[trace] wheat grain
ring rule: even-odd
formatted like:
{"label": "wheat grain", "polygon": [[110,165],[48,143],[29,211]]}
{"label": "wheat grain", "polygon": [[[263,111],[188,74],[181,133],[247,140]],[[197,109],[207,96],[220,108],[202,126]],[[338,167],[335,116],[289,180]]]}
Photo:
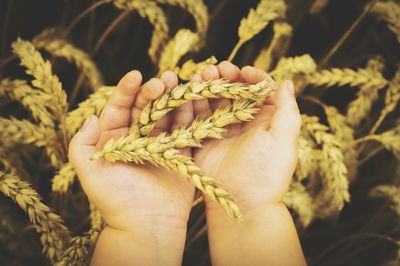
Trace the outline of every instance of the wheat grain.
{"label": "wheat grain", "polygon": [[60,38],[55,35],[55,29],[51,28],[46,30],[34,38],[33,43],[37,48],[43,48],[56,57],[60,57],[64,58],[69,62],[75,64],[80,71],[87,79],[92,90],[96,90],[103,86],[103,79],[98,68],[87,53],[69,43],[65,40]]}
{"label": "wheat grain", "polygon": [[302,130],[313,137],[317,144],[321,145],[322,153],[322,159],[319,165],[319,168],[322,179],[323,187],[315,199],[316,205],[316,216],[322,218],[330,216],[341,210],[345,202],[349,201],[349,197],[347,171],[344,161],[340,143],[336,137],[328,132],[328,128],[324,125],[320,124],[317,117],[313,117],[302,115],[303,126]]}
{"label": "wheat grain", "polygon": [[175,69],[178,63],[182,56],[183,56],[187,53],[192,50],[199,41],[199,35],[187,29],[180,29],[176,34],[174,38],[170,41],[168,43],[164,48],[161,55],[158,66],[159,66],[159,74],[167,70]]}
{"label": "wheat grain", "polygon": [[226,80],[221,79],[196,82],[189,82],[185,84],[178,85],[168,93],[166,93],[154,102],[150,102],[142,111],[138,123],[132,124],[129,134],[135,137],[148,135],[154,127],[157,121],[174,108],[190,100],[197,100],[201,99],[223,97],[231,99],[253,99],[259,101],[263,101],[276,87],[276,83],[272,78],[268,77],[268,78],[256,84],[251,85],[243,83],[230,83]]}
{"label": "wheat grain", "polygon": [[376,3],[371,10],[371,13],[377,16],[379,19],[383,20],[387,23],[387,27],[395,34],[398,42],[400,43],[400,5],[398,2],[392,1],[381,1],[377,3]]}
{"label": "wheat grain", "polygon": [[67,162],[69,163],[64,164],[58,172],[54,177],[52,181],[52,191],[56,193],[66,193],[69,189],[75,180],[76,174],[73,167],[71,163]]}
{"label": "wheat grain", "polygon": [[302,136],[299,136],[298,143],[298,162],[296,168],[295,174],[295,178],[298,182],[302,180],[308,176],[313,166],[314,161],[313,158],[313,148],[309,140]]}
{"label": "wheat grain", "polygon": [[383,198],[389,201],[391,209],[398,215],[400,215],[400,188],[393,185],[379,185],[370,190],[368,194],[369,194],[370,197],[379,198]]}
{"label": "wheat grain", "polygon": [[289,46],[290,40],[292,36],[292,27],[287,22],[281,21],[276,21],[273,26],[274,33],[273,38],[267,48],[263,49],[259,54],[256,59],[254,63],[255,66],[266,71],[270,70],[271,67],[278,59],[283,57],[287,50]]}
{"label": "wheat grain", "polygon": [[66,117],[66,127],[68,130],[68,135],[71,136],[75,134],[77,130],[81,127],[86,118],[94,114],[98,116],[100,113],[115,87],[111,86],[104,86],[97,91],[89,95],[88,99],[80,103],[78,108],[74,110],[69,112]]}
{"label": "wheat grain", "polygon": [[56,214],[52,212],[50,208],[41,202],[41,198],[31,186],[26,182],[22,181],[16,176],[0,172],[0,191],[5,195],[17,203],[28,215],[30,220],[35,226],[37,232],[41,234],[40,240],[41,240],[43,246],[43,250],[52,262],[53,262],[60,258],[64,249],[66,246],[66,241],[69,241],[70,235],[61,218]]}
{"label": "wheat grain", "polygon": [[103,220],[101,215],[100,213],[96,207],[91,201],[89,205],[90,209],[90,215],[91,227],[94,228],[102,228],[103,224]]}
{"label": "wheat grain", "polygon": [[287,193],[285,195],[283,201],[286,206],[291,209],[295,211],[298,215],[300,219],[303,226],[305,227],[309,225],[313,218],[315,210],[314,209],[314,205],[312,199],[310,195],[302,184],[297,182],[292,182]]}
{"label": "wheat grain", "polygon": [[152,35],[151,44],[148,52],[153,62],[157,62],[161,49],[164,45],[168,37],[168,33],[169,29],[166,17],[163,11],[155,2],[148,0],[113,0],[114,5],[119,8],[125,10],[136,10],[140,16],[148,19],[152,23],[154,30]]}
{"label": "wheat grain", "polygon": [[11,145],[20,144],[33,144],[37,147],[45,147],[48,155],[52,163],[56,168],[60,167],[65,159],[63,153],[63,149],[58,140],[56,133],[53,129],[47,127],[34,125],[30,122],[26,120],[18,120],[13,118],[9,119],[4,118],[0,118],[0,137],[7,140]]}
{"label": "wheat grain", "polygon": [[217,60],[213,55],[205,60],[200,62],[196,63],[191,59],[187,61],[183,64],[181,68],[175,68],[175,72],[177,72],[180,79],[185,80],[190,80],[194,74],[200,74],[207,65],[211,64],[215,64],[218,62]]}
{"label": "wheat grain", "polygon": [[62,88],[61,83],[56,75],[53,75],[50,62],[44,60],[40,54],[35,48],[31,42],[22,40],[19,37],[12,45],[13,51],[20,58],[21,62],[26,68],[26,72],[34,77],[32,84],[36,87],[42,90],[46,93],[52,96],[47,106],[53,110],[57,118],[62,124],[65,113],[67,110],[67,96],[65,92]]}
{"label": "wheat grain", "polygon": [[256,35],[262,30],[272,21],[278,18],[284,18],[286,10],[286,3],[282,0],[261,0],[255,9],[251,9],[246,17],[241,20],[238,30],[239,41],[238,42],[231,53],[228,60],[232,61],[237,52],[244,43],[252,38]]}
{"label": "wheat grain", "polygon": [[19,102],[27,109],[30,111],[34,119],[41,123],[43,125],[49,127],[53,127],[55,126],[53,121],[55,120],[54,116],[46,109],[46,101],[52,99],[48,95],[39,91],[34,89],[30,86],[23,80],[14,80],[4,79],[0,81],[0,95]]}

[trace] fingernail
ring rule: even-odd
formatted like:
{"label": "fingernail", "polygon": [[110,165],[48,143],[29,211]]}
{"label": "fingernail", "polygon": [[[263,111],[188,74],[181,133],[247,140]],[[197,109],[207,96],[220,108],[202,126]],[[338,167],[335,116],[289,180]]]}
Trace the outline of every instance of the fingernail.
{"label": "fingernail", "polygon": [[294,95],[294,85],[292,81],[291,80],[287,80],[286,82],[285,80],[284,86],[288,93]]}
{"label": "fingernail", "polygon": [[92,115],[88,117],[85,121],[80,129],[80,131],[84,131],[85,130],[89,127],[92,122],[94,118],[94,116]]}

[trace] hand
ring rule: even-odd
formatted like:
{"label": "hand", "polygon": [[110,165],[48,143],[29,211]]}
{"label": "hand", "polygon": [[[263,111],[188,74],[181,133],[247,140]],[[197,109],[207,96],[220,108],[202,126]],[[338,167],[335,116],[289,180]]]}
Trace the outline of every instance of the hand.
{"label": "hand", "polygon": [[[268,98],[265,103],[261,106],[253,121],[228,127],[228,131],[223,140],[211,140],[204,143],[204,147],[195,151],[195,162],[210,176],[216,179],[228,192],[232,194],[244,214],[248,211],[272,203],[280,203],[287,190],[297,162],[297,140],[301,124],[301,116],[293,92],[293,82],[287,81],[282,84],[276,93]],[[234,82],[245,82],[254,84],[266,78],[267,74],[262,70],[248,66],[241,69],[226,61],[217,66],[211,65],[206,67],[201,75],[201,79],[206,80],[224,78]],[[206,118],[217,108],[232,104],[228,99],[218,99],[220,100],[194,102],[195,117]],[[222,210],[213,202],[206,199],[207,210],[213,209]]]}
{"label": "hand", "polygon": [[[87,119],[80,131],[74,136],[70,144],[69,157],[79,177],[82,186],[90,200],[99,210],[106,224],[106,228],[100,237],[99,243],[103,237],[111,239],[122,242],[126,239],[130,246],[127,250],[133,249],[133,243],[129,236],[133,235],[133,239],[141,242],[136,250],[144,249],[143,241],[149,244],[158,244],[163,243],[168,247],[153,247],[163,252],[154,252],[151,256],[164,252],[166,256],[171,256],[172,251],[168,254],[163,250],[174,249],[179,253],[183,253],[187,222],[192,205],[194,194],[194,187],[181,179],[178,174],[148,165],[140,165],[121,163],[111,163],[101,159],[93,161],[89,159],[93,154],[101,149],[108,139],[128,135],[129,127],[131,122],[137,121],[140,111],[148,102],[161,96],[165,90],[169,90],[176,86],[178,82],[177,76],[171,71],[164,72],[160,79],[152,79],[140,87],[142,78],[139,71],[131,71],[122,78],[106,104],[99,118],[93,116]],[[152,135],[156,135],[162,131],[169,131],[177,125],[189,125],[193,118],[192,103],[187,103],[176,109],[174,114],[168,115],[158,123]],[[112,248],[116,249],[115,252],[120,252],[124,247],[113,247],[102,248],[107,252]],[[191,157],[191,148],[181,151],[186,155]],[[163,240],[167,232],[171,234]],[[151,262],[151,257],[143,263]],[[163,261],[159,257],[156,261]],[[144,254],[139,255],[143,258]]]}

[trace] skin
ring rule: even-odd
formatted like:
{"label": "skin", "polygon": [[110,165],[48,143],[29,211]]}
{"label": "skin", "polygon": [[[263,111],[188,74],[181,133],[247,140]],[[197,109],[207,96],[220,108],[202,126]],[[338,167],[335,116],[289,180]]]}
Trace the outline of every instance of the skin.
{"label": "skin", "polygon": [[[194,195],[194,187],[181,179],[174,173],[150,166],[107,162],[103,160],[90,161],[90,157],[103,146],[108,139],[127,135],[130,123],[137,121],[140,111],[149,101],[157,98],[177,84],[177,76],[168,70],[158,79],[152,79],[141,86],[141,74],[134,70],[122,78],[99,118],[90,117],[71,141],[69,157],[75,168],[85,192],[101,213],[107,225],[100,235],[92,260],[92,265],[181,265],[187,223]],[[286,208],[281,202],[294,171],[297,160],[296,146],[301,122],[291,83],[286,81],[279,87],[278,91],[263,104],[252,122],[230,126],[225,138],[217,142],[213,140],[206,141],[204,147],[196,150],[186,149],[182,151],[185,155],[194,157],[196,163],[209,175],[217,179],[219,184],[233,195],[245,218],[245,223],[239,224],[232,220],[219,205],[205,198],[210,251],[212,263],[216,265],[305,265],[304,259],[293,222]],[[188,103],[177,109],[158,123],[152,135],[156,135],[162,131],[169,131],[178,125],[190,125],[194,118],[206,119],[217,107],[232,104],[228,99],[204,100]],[[193,80],[225,78],[233,82],[241,81],[251,83],[257,83],[266,77],[266,73],[253,67],[238,68],[225,60],[217,66],[207,66],[201,75],[194,75]]]}

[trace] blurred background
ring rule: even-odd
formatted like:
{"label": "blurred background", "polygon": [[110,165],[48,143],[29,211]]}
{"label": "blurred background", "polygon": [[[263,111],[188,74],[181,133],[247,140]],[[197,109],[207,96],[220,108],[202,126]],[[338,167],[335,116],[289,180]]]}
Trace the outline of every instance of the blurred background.
{"label": "blurred background", "polygon": [[[243,44],[232,61],[240,67],[255,64],[261,53],[273,45],[277,22],[288,24],[292,30],[286,39],[278,41],[267,64],[258,62],[258,66],[278,77],[293,78],[298,89],[298,100],[303,114],[320,117],[320,123],[328,125],[328,131],[340,139],[341,126],[351,128],[353,140],[390,131],[396,136],[380,143],[367,141],[352,151],[359,161],[355,164],[345,162],[348,169],[350,201],[337,211],[323,217],[313,213],[305,224],[300,210],[302,203],[289,203],[296,223],[307,260],[310,265],[399,265],[400,229],[400,168],[399,109],[395,97],[386,96],[389,89],[400,95],[398,67],[400,60],[400,3],[396,1],[354,0],[286,0],[286,14],[270,23],[252,38]],[[146,79],[157,76],[160,66],[148,53],[154,26],[137,11],[118,8],[110,1],[86,0],[82,1],[66,0],[0,0],[0,78],[31,80],[12,51],[11,44],[19,37],[25,40],[33,40],[46,29],[56,28],[57,36],[83,51],[94,61],[105,85],[114,85],[128,70],[139,69]],[[58,169],[52,166],[42,149],[31,145],[13,145],[13,154],[17,155],[32,187],[42,196],[43,202],[61,216],[73,236],[82,235],[90,229],[89,204],[77,181],[66,193],[59,194],[52,192],[52,180]],[[238,41],[238,30],[241,20],[248,15],[250,8],[257,8],[259,0],[203,0],[208,12],[208,27],[201,50],[190,49],[178,59],[177,68],[190,59],[199,62],[213,56],[219,62],[227,59]],[[9,198],[0,194],[0,265],[46,265],[51,263],[42,252],[40,237],[24,212]],[[39,46],[42,55],[51,62],[54,73],[58,75],[68,96],[69,110],[73,110],[92,93],[91,83],[83,81],[80,68],[64,57],[55,55],[49,50]],[[200,203],[192,212],[184,261],[184,265],[210,265],[205,225],[204,206]],[[142,0],[155,3],[162,9],[168,21],[168,41],[181,29],[186,28],[196,32],[196,22],[191,13],[172,1]],[[369,102],[371,106],[361,122],[347,124],[348,104],[360,97],[358,93],[363,86],[375,90],[377,96]],[[14,99],[0,94],[0,116],[6,118],[32,118],[24,105]],[[346,81],[346,74],[335,78],[321,71],[336,68],[358,70],[370,66],[372,80],[359,73],[359,79]],[[298,177],[298,182],[306,188],[312,200],[316,199],[323,183],[317,169],[309,178]],[[282,58],[290,58],[307,54],[316,65],[308,74],[302,71],[302,63],[290,62],[280,68],[279,63]],[[344,120],[336,129],[325,110],[326,105],[334,108]],[[371,129],[389,103],[396,106],[385,117],[377,130],[371,134]],[[378,72],[385,85],[376,88],[371,85],[375,79],[374,72]],[[382,185],[390,186],[390,192],[384,189],[372,194],[374,188]],[[7,146],[8,139],[0,131],[0,145]],[[349,150],[343,144],[342,149],[344,157]],[[312,149],[322,150],[318,143]]]}

